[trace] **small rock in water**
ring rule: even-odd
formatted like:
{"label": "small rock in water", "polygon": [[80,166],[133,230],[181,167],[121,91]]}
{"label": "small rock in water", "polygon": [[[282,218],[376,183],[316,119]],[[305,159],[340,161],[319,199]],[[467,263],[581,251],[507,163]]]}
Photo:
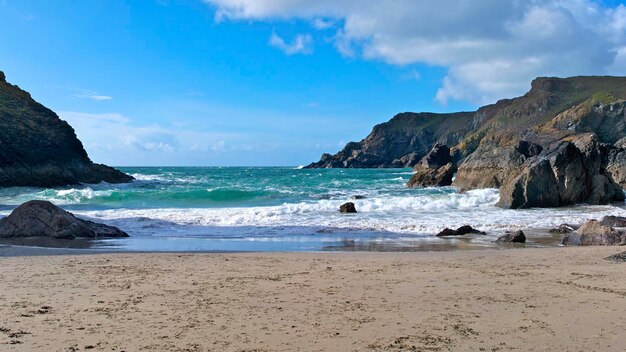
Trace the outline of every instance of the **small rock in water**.
{"label": "small rock in water", "polygon": [[468,225],[464,225],[455,230],[448,228],[446,228],[440,232],[435,236],[439,237],[458,236],[462,236],[468,234],[476,234],[485,235],[486,233],[475,229]]}
{"label": "small rock in water", "polygon": [[362,199],[366,199],[366,196],[362,195],[354,195],[349,198],[351,199],[357,200]]}
{"label": "small rock in water", "polygon": [[519,230],[514,232],[509,232],[504,235],[499,237],[496,241],[496,243],[525,243],[526,241],[526,237],[523,231]]}
{"label": "small rock in water", "polygon": [[605,258],[606,260],[610,260],[616,262],[626,262],[626,252],[622,252]]}
{"label": "small rock in water", "polygon": [[357,213],[354,203],[350,202],[348,202],[341,205],[339,211],[343,213]]}

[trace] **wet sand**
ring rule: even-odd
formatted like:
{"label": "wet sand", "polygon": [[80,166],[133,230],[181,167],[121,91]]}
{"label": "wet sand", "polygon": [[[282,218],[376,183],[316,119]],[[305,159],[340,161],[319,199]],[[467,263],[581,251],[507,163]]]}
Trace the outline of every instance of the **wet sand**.
{"label": "wet sand", "polygon": [[0,351],[407,351],[623,351],[626,347],[626,263],[614,263],[603,259],[625,249],[618,247],[589,247],[585,248],[539,248],[422,253],[282,253],[182,254],[128,253],[92,255],[26,256],[0,258]]}

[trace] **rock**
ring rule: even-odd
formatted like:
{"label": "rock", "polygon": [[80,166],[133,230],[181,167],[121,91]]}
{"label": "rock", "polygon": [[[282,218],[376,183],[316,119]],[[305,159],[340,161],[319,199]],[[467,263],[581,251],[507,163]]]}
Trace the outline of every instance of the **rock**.
{"label": "rock", "polygon": [[471,234],[475,234],[486,235],[486,233],[478,230],[468,225],[465,225],[460,227],[456,230],[459,235]]}
{"label": "rock", "polygon": [[542,150],[542,146],[522,140],[510,145],[503,146],[495,142],[484,143],[475,150],[463,163],[459,168],[454,185],[462,190],[466,190],[480,188],[498,188],[509,178],[512,173],[516,173],[526,160]]}
{"label": "rock", "polygon": [[423,157],[420,161],[421,166],[433,169],[437,169],[452,162],[452,158],[450,154],[450,150],[446,144],[436,143],[430,151],[430,152]]}
{"label": "rock", "polygon": [[596,135],[580,135],[556,142],[537,156],[526,161],[518,174],[510,177],[500,189],[500,199],[497,205],[506,208],[556,207],[583,203],[594,204],[606,204],[611,202],[624,200],[624,193],[620,186],[615,183],[606,171],[607,149],[597,141]]}
{"label": "rock", "polygon": [[446,228],[440,232],[435,236],[439,237],[460,236],[461,236],[469,234],[473,234],[486,235],[486,233],[475,229],[468,225],[464,225],[455,230],[448,228]]}
{"label": "rock", "polygon": [[106,165],[95,164],[91,161],[71,126],[57,116],[54,112],[33,100],[30,94],[16,86],[7,83],[3,73],[0,82],[0,187],[24,186],[37,187],[50,187],[86,183],[98,183],[102,182],[115,183],[129,182],[134,178]]}
{"label": "rock", "polygon": [[[601,222],[594,220],[590,220],[578,229],[578,234],[580,238],[580,245],[626,245],[626,232],[617,230],[610,226],[603,225]],[[567,241],[571,242],[571,238]],[[562,243],[566,245],[570,243]]]}
{"label": "rock", "polygon": [[581,245],[581,239],[579,234],[574,232],[568,234],[563,237],[560,243],[563,246],[576,246]]}
{"label": "rock", "polygon": [[615,227],[626,227],[626,217],[612,216],[604,216],[600,222],[600,224],[604,226]]}
{"label": "rock", "polygon": [[496,243],[525,243],[526,241],[526,237],[523,231],[519,230],[518,231],[512,232],[508,232],[504,235],[499,237],[496,241]]}
{"label": "rock", "polygon": [[128,237],[128,234],[115,227],[76,218],[74,215],[58,207],[47,201],[40,201],[34,200],[25,203],[19,206],[7,217],[0,219],[0,238],[33,237],[49,237],[59,239],[91,238]]}
{"label": "rock", "polygon": [[626,262],[626,252],[622,252],[605,258],[607,260],[613,261],[616,262]]}
{"label": "rock", "polygon": [[354,195],[349,198],[351,199],[358,200],[362,199],[366,199],[367,197],[363,195]]}
{"label": "rock", "polygon": [[626,188],[626,148],[621,148],[617,149],[613,149],[609,152],[608,163],[606,168],[607,172],[611,175],[612,179],[619,184],[622,188]]}
{"label": "rock", "polygon": [[416,165],[414,169],[415,172],[411,178],[407,183],[406,186],[410,188],[416,187],[445,186],[450,186],[454,175],[457,169],[453,163],[449,163],[437,169],[427,168],[420,164]]}
{"label": "rock", "polygon": [[356,207],[355,207],[354,203],[350,202],[348,202],[341,205],[339,211],[343,213],[357,213]]}
{"label": "rock", "polygon": [[578,229],[580,227],[579,226],[567,224],[561,224],[558,228],[554,228],[549,230],[549,233],[558,233],[563,234],[570,233]]}
{"label": "rock", "polygon": [[459,236],[459,233],[455,230],[448,228],[446,228],[440,232],[435,236],[439,237],[458,236]]}

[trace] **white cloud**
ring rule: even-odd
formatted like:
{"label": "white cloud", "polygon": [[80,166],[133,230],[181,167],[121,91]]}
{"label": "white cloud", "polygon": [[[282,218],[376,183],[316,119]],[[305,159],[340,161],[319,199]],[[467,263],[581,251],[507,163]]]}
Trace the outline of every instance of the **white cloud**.
{"label": "white cloud", "polygon": [[86,90],[85,90],[78,93],[74,95],[74,96],[78,98],[89,99],[96,101],[106,101],[111,100],[114,98],[113,97],[106,95],[98,94],[97,92]]}
{"label": "white cloud", "polygon": [[313,40],[311,35],[305,34],[300,34],[296,35],[292,42],[288,43],[280,36],[273,32],[270,37],[269,42],[270,45],[279,49],[283,51],[286,55],[301,54],[309,54],[312,52],[312,48]]}
{"label": "white cloud", "polygon": [[[313,30],[334,29],[333,44],[343,56],[385,61],[393,66],[418,63],[446,67],[448,71],[437,94],[437,100],[444,103],[450,99],[484,103],[521,94],[529,88],[530,81],[537,76],[553,75],[558,76],[597,74],[624,74],[626,65],[626,8],[623,4],[613,8],[605,7],[600,1],[584,0],[480,0],[475,1],[441,0],[434,2],[403,0],[346,0],[342,1],[328,0],[203,0],[216,8],[216,20],[290,21],[297,18],[311,24]],[[277,35],[275,44],[285,50],[289,45]]]}

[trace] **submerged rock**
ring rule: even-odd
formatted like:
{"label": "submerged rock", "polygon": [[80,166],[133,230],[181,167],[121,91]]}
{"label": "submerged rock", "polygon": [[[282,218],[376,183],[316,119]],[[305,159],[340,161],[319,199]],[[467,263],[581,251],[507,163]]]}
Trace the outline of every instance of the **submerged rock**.
{"label": "submerged rock", "polygon": [[525,243],[526,241],[526,237],[523,231],[519,230],[518,231],[512,232],[508,232],[504,235],[499,237],[496,241],[496,243]]}
{"label": "submerged rock", "polygon": [[33,237],[47,237],[59,239],[93,238],[128,237],[128,234],[115,227],[76,218],[74,215],[62,209],[47,201],[40,201],[34,200],[25,203],[19,206],[7,217],[0,219],[0,238]]}
{"label": "submerged rock", "polygon": [[339,211],[342,213],[357,213],[356,207],[355,207],[354,203],[350,202],[348,202],[341,205]]}

